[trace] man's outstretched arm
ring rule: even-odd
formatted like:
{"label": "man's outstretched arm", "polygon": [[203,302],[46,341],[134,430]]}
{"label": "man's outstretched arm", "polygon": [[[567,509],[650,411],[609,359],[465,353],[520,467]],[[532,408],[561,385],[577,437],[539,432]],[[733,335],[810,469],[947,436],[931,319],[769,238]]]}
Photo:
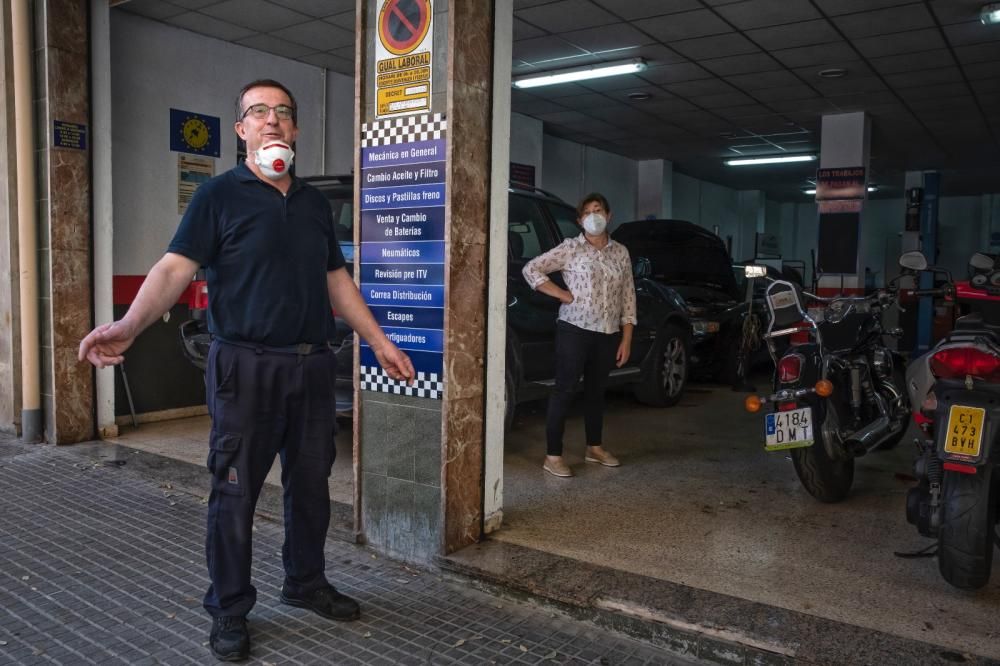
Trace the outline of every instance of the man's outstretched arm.
{"label": "man's outstretched arm", "polygon": [[123,318],[97,327],[80,342],[78,357],[80,361],[87,360],[98,368],[119,364],[123,361],[123,353],[140,333],[173,306],[189,284],[199,267],[198,263],[180,254],[166,253],[152,268],[143,283],[134,301]]}

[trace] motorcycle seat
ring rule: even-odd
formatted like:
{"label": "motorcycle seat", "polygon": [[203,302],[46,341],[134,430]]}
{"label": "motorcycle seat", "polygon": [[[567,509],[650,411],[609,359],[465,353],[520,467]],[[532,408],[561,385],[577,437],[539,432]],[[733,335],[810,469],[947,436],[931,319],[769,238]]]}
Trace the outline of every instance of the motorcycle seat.
{"label": "motorcycle seat", "polygon": [[1000,344],[1000,325],[991,324],[985,321],[981,313],[973,313],[960,317],[956,320],[954,330],[946,336],[948,340],[959,339],[967,339],[971,337],[986,337],[992,339],[995,343]]}

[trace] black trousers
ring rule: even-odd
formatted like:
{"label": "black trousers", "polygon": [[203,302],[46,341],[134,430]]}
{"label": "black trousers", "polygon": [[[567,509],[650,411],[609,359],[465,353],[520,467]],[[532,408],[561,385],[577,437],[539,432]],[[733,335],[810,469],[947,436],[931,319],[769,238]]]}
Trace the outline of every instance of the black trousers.
{"label": "black trousers", "polygon": [[584,414],[586,442],[588,446],[602,445],[604,398],[610,372],[615,365],[617,351],[621,338],[621,333],[606,334],[582,329],[560,320],[557,324],[555,390],[549,397],[546,426],[547,455],[562,455],[565,420],[581,374],[584,382]]}
{"label": "black trousers", "polygon": [[207,400],[212,426],[207,466],[213,477],[208,507],[206,555],[210,584],[202,605],[212,616],[245,616],[256,602],[256,591],[251,583],[252,523],[258,496],[276,455],[281,456],[285,534],[282,552],[286,587],[291,594],[303,594],[326,586],[324,549],[330,516],[328,480],[334,458],[336,360],[332,351],[324,346],[308,354],[270,352],[215,340],[211,345],[206,368]]}

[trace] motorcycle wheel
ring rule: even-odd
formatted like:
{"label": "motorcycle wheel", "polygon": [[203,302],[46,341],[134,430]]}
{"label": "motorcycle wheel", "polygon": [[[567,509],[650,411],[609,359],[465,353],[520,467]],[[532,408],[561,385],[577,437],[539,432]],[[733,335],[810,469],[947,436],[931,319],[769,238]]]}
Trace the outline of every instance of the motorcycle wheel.
{"label": "motorcycle wheel", "polygon": [[818,434],[818,438],[812,446],[791,450],[791,456],[796,473],[804,488],[816,499],[825,503],[835,503],[844,500],[847,496],[853,483],[854,469],[854,458],[839,460],[830,456],[824,441],[825,432],[836,431],[836,419],[835,410],[829,406],[825,411],[823,426]]}
{"label": "motorcycle wheel", "polygon": [[943,512],[938,554],[939,571],[946,581],[957,588],[970,590],[981,588],[987,584],[991,573],[996,517],[996,499],[992,466],[979,467],[975,475],[946,471],[943,478],[942,497]]}

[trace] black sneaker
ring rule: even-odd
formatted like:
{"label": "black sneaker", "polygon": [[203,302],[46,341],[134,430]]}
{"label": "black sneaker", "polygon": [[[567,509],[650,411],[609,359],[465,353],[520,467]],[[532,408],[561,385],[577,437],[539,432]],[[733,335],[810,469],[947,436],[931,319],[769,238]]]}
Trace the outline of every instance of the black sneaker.
{"label": "black sneaker", "polygon": [[342,621],[351,621],[359,619],[361,614],[359,604],[354,600],[340,593],[331,584],[301,596],[288,594],[283,586],[280,598],[283,603],[294,606],[308,609],[327,619]]}
{"label": "black sneaker", "polygon": [[209,643],[212,654],[220,661],[236,662],[248,659],[250,650],[250,638],[246,618],[241,616],[222,616],[214,617]]}

